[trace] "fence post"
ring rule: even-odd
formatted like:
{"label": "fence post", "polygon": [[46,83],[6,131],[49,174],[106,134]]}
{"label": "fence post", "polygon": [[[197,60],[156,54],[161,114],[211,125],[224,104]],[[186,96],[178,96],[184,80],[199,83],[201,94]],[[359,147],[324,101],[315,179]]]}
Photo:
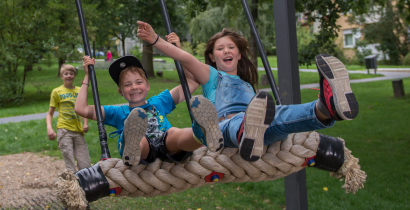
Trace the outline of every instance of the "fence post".
{"label": "fence post", "polygon": [[[279,94],[282,100],[283,104],[301,104],[300,88],[297,45],[295,12],[295,0],[273,0],[274,6],[275,31],[276,37],[277,60],[278,72]],[[305,169],[285,177],[285,185],[286,207],[287,210],[296,210],[308,209],[307,198],[306,173]]]}
{"label": "fence post", "polygon": [[403,97],[405,95],[404,91],[403,80],[401,79],[396,79],[398,80],[393,80],[392,83],[394,95],[395,98]]}

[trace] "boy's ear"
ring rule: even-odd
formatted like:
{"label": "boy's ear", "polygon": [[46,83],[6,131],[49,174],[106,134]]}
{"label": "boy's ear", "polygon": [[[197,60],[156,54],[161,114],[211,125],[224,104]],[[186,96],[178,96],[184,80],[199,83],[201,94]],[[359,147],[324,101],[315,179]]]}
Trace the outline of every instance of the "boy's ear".
{"label": "boy's ear", "polygon": [[150,86],[148,81],[147,83],[147,91],[151,90],[150,89]]}
{"label": "boy's ear", "polygon": [[123,96],[123,94],[120,88],[118,88],[118,91],[121,96]]}
{"label": "boy's ear", "polygon": [[213,61],[211,62],[215,62],[214,58],[212,53],[209,53],[209,58]]}

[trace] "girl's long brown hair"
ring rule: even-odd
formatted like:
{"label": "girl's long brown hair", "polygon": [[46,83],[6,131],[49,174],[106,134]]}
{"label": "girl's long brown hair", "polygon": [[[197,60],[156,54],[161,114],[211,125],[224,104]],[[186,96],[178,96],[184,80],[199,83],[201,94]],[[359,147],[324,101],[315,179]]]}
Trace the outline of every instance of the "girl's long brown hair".
{"label": "girl's long brown hair", "polygon": [[242,58],[238,61],[237,71],[237,75],[243,80],[251,84],[254,90],[258,90],[258,75],[257,68],[253,64],[247,55],[252,55],[247,40],[242,36],[235,32],[230,30],[224,29],[223,31],[218,33],[211,37],[207,44],[206,49],[204,53],[205,63],[217,69],[216,63],[209,58],[209,54],[212,54],[216,41],[221,38],[226,36],[230,38],[234,42],[238,48]]}

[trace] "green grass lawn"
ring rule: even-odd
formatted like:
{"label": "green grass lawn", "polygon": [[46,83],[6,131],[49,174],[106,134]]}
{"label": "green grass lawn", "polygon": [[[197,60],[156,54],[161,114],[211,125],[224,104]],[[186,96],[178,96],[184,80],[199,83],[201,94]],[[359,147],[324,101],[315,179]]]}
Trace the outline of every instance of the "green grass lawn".
{"label": "green grass lawn", "polygon": [[[0,118],[5,117],[15,116],[47,112],[49,108],[50,95],[52,90],[57,87],[62,85],[62,80],[57,75],[57,63],[49,67],[45,65],[41,65],[42,71],[35,70],[28,73],[25,88],[24,101],[17,104],[13,102],[13,103],[4,104],[0,110]],[[126,102],[118,93],[116,84],[112,80],[107,70],[96,69],[96,73],[100,103],[103,105],[108,105],[126,103]],[[163,78],[150,78],[149,80],[151,84],[151,90],[148,94],[148,98],[166,89],[170,89],[180,84],[178,75],[176,71],[163,71]],[[302,84],[317,83],[318,81],[318,73],[300,72],[300,83]],[[383,75],[351,74],[350,79],[358,79],[382,76]],[[79,86],[84,76],[84,72],[80,69],[76,78],[73,84]],[[173,60],[167,61],[167,65],[162,64],[156,66],[161,68],[164,67],[172,66]],[[91,88],[89,88],[89,104],[94,104],[92,96]],[[277,71],[272,71],[277,85],[278,81]],[[264,71],[259,71],[260,76],[267,73]],[[199,88],[195,94],[201,94],[201,88]],[[258,88],[269,88],[269,84],[268,86],[261,86]],[[74,66],[80,66],[80,63],[73,63]]]}
{"label": "green grass lawn", "polygon": [[[410,205],[410,160],[408,156],[410,148],[410,134],[408,129],[410,114],[410,79],[404,79],[404,88],[407,94],[404,98],[394,98],[391,81],[384,81],[356,84],[351,84],[359,103],[359,115],[355,120],[337,122],[334,127],[319,131],[324,134],[340,137],[346,140],[346,145],[360,161],[361,168],[368,174],[364,189],[360,190],[355,194],[345,194],[340,181],[330,177],[328,172],[312,168],[307,169],[308,204],[310,209],[408,209]],[[284,183],[282,178],[275,181],[219,184],[192,189],[170,195],[150,198],[104,198],[89,205],[93,208],[100,209],[250,209],[281,209],[285,208]],[[48,141],[45,119],[16,123],[1,124],[0,155],[12,154],[24,152],[32,152],[62,158],[55,141]],[[106,71],[97,71],[98,82],[101,100],[101,104],[110,104],[125,103],[117,93]],[[90,130],[86,135],[92,161],[96,164],[100,157],[98,130],[95,121],[90,121]],[[149,96],[159,93],[161,89],[173,87],[178,84],[176,72],[164,72],[164,79],[157,79],[151,80],[151,90]],[[190,122],[185,103],[180,103],[174,112],[167,116],[174,127],[190,127]],[[29,103],[14,107],[16,113],[23,113],[27,107],[48,108],[48,93],[43,96],[36,97]],[[44,74],[41,78],[32,78],[33,83],[44,81],[50,81],[46,84],[50,89],[58,86],[61,82],[59,78]],[[317,99],[318,91],[306,89],[301,91],[302,102],[309,102]],[[112,158],[119,158],[116,139],[108,139]],[[106,126],[107,134],[115,129]],[[11,112],[13,108],[8,107],[6,112]],[[322,187],[327,187],[329,191],[324,191]],[[80,75],[76,80],[80,84]],[[54,129],[56,123],[54,118]]]}

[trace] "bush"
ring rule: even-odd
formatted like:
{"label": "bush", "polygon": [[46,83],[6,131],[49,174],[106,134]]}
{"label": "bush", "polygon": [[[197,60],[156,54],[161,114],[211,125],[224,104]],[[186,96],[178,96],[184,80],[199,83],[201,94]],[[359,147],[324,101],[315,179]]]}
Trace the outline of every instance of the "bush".
{"label": "bush", "polygon": [[202,56],[204,56],[204,53],[206,49],[206,44],[204,43],[198,43],[195,49],[195,55]]}
{"label": "bush", "polygon": [[84,56],[84,53],[80,53],[78,50],[74,50],[73,52],[68,55],[67,60],[67,61],[71,62],[82,61],[82,57]]}
{"label": "bush", "polygon": [[363,66],[365,63],[365,57],[372,54],[372,53],[371,49],[367,48],[367,42],[363,41],[360,41],[356,43],[355,51],[355,55],[352,62],[353,64],[357,64]]}
{"label": "bush", "polygon": [[410,53],[408,53],[403,59],[403,65],[410,65]]}
{"label": "bush", "polygon": [[12,92],[19,92],[23,87],[23,86],[20,81],[16,79],[16,77],[6,71],[6,66],[0,64],[0,83],[2,84],[0,87],[0,108],[5,103],[13,102],[13,103],[18,104],[23,101],[22,95],[19,93],[15,94]]}
{"label": "bush", "polygon": [[193,47],[190,42],[182,42],[181,45],[182,50],[183,50],[191,54],[193,54]]}
{"label": "bush", "polygon": [[135,57],[141,60],[142,58],[142,51],[141,51],[139,46],[137,45],[136,45],[132,48],[130,53]]}

